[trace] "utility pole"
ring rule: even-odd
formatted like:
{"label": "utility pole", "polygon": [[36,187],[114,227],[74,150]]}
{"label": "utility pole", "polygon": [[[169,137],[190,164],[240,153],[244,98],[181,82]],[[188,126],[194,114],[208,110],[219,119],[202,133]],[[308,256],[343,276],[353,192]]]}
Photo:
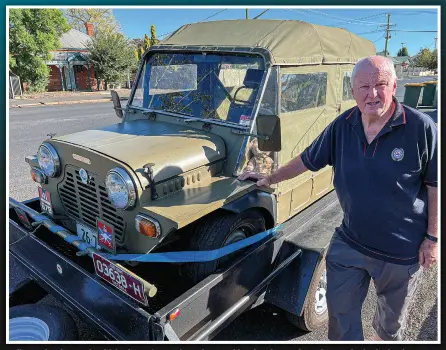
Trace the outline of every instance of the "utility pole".
{"label": "utility pole", "polygon": [[435,44],[434,45],[434,49],[437,49],[437,38],[438,40],[437,36],[435,39],[434,37]]}
{"label": "utility pole", "polygon": [[246,8],[246,19],[249,19],[248,10],[248,8]]}
{"label": "utility pole", "polygon": [[388,50],[387,51],[388,45],[388,41],[391,39],[390,28],[391,27],[396,25],[391,24],[393,25],[390,24],[390,15],[389,13],[387,14],[388,20],[386,25],[382,25],[380,26],[385,26],[386,33],[385,50],[384,49],[385,56],[387,56]]}
{"label": "utility pole", "polygon": [[385,48],[384,53],[386,57],[388,52],[387,50],[388,46],[388,42],[390,34],[390,15],[388,12],[387,17],[388,15],[388,21],[386,29],[386,35]]}

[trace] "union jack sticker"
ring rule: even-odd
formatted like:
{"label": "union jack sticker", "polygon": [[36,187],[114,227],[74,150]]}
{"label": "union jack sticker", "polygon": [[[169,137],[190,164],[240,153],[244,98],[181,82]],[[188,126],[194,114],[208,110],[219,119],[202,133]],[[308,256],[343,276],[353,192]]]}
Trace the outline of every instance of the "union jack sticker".
{"label": "union jack sticker", "polygon": [[116,248],[115,243],[115,241],[113,231],[113,226],[109,224],[98,218],[97,219],[98,241],[98,245],[103,248],[113,253],[115,253]]}

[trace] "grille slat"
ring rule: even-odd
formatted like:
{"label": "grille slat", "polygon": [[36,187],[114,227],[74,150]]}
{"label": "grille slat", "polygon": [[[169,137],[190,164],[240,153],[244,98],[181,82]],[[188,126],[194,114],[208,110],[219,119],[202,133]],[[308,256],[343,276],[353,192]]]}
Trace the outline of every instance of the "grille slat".
{"label": "grille slat", "polygon": [[67,198],[65,199],[70,200],[72,201],[74,205],[77,205],[76,196],[77,195],[72,192],[69,192],[62,188],[61,187],[60,194],[61,196]]}
{"label": "grille slat", "polygon": [[96,227],[96,218],[98,217],[114,226],[115,239],[118,244],[122,244],[124,240],[125,223],[123,218],[119,215],[117,211],[112,205],[108,198],[106,190],[104,185],[96,174],[90,173],[90,180],[88,184],[84,184],[80,179],[79,173],[79,169],[69,164],[66,168],[65,177],[59,188],[59,195],[68,215],[73,219],[82,221],[91,226]]}

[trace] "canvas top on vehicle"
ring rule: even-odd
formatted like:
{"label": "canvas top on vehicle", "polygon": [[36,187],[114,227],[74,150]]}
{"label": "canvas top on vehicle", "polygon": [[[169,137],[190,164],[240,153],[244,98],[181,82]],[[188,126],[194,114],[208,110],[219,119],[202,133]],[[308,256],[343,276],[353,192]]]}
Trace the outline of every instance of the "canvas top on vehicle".
{"label": "canvas top on vehicle", "polygon": [[289,65],[349,63],[354,64],[360,58],[370,55],[371,52],[375,52],[375,48],[372,42],[341,28],[322,26],[295,20],[267,20],[253,19],[251,20],[228,20],[197,23],[184,25],[161,42],[160,46],[181,46],[185,49],[189,46],[212,47],[216,50],[221,50],[225,48],[233,48],[233,51],[252,51],[256,49],[264,50],[267,60],[274,65]]}

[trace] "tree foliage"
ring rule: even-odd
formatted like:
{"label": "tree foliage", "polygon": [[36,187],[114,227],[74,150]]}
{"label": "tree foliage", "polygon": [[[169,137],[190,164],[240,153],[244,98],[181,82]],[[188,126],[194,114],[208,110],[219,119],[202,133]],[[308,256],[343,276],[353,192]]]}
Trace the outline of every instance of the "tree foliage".
{"label": "tree foliage", "polygon": [[428,48],[424,48],[426,49],[421,49],[417,56],[416,56],[414,61],[415,65],[415,66],[425,68],[431,70],[437,69],[437,50],[430,51]]}
{"label": "tree foliage", "polygon": [[120,33],[114,33],[107,30],[97,30],[94,35],[91,42],[87,44],[89,51],[88,60],[94,67],[97,77],[104,80],[106,90],[109,83],[119,81],[125,77],[135,66],[135,55],[133,49],[126,38]]}
{"label": "tree foliage", "polygon": [[139,57],[138,61],[141,60],[141,59],[143,56],[145,52],[144,48],[141,46],[139,52]]}
{"label": "tree foliage", "polygon": [[402,47],[401,50],[400,48],[397,54],[397,56],[409,56],[408,49],[406,47]]}
{"label": "tree foliage", "polygon": [[158,39],[156,37],[156,30],[155,25],[151,25],[151,31],[150,46],[156,45],[158,43]]}
{"label": "tree foliage", "polygon": [[150,48],[151,44],[151,40],[149,38],[147,34],[144,35],[143,45],[144,51]]}
{"label": "tree foliage", "polygon": [[59,39],[62,34],[70,29],[64,16],[62,11],[57,9],[31,8],[27,9],[11,8],[9,14],[9,39],[10,63],[10,68],[20,77],[22,82],[30,83],[30,90],[39,91],[45,90],[48,83],[49,69],[44,62],[51,59],[50,51],[56,50],[60,46]]}
{"label": "tree foliage", "polygon": [[138,63],[140,61],[146,50],[148,50],[151,46],[156,45],[159,41],[156,37],[156,30],[154,25],[151,25],[151,34],[150,39],[148,35],[149,34],[144,34],[144,38],[142,39],[135,39],[131,40],[131,42],[134,47],[134,54],[137,59]]}
{"label": "tree foliage", "polygon": [[95,8],[86,9],[76,8],[65,10],[65,14],[68,20],[68,23],[74,28],[80,31],[85,31],[85,23],[92,23],[93,25],[94,31],[99,30],[103,31],[118,32],[122,32],[119,23],[115,19],[112,12],[112,9]]}

